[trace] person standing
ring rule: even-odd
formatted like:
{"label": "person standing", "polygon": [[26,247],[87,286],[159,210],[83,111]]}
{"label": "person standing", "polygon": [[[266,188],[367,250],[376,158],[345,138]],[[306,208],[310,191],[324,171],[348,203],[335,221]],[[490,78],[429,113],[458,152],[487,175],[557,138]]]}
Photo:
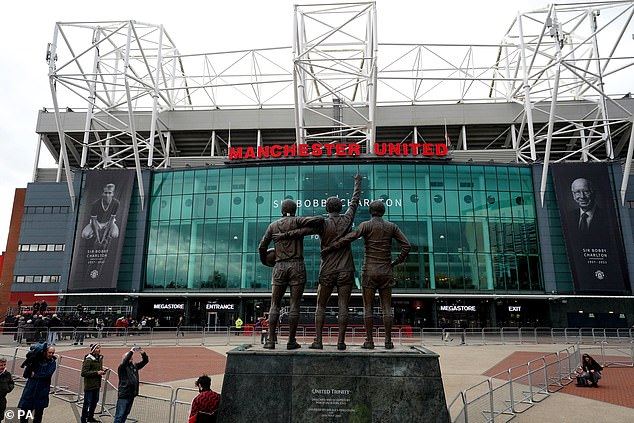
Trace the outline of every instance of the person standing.
{"label": "person standing", "polygon": [[239,335],[242,330],[243,324],[244,324],[242,319],[238,316],[235,322],[236,335]]}
{"label": "person standing", "polygon": [[[56,369],[55,347],[44,343],[33,346],[27,354],[27,358],[22,365],[25,369],[23,375],[27,380],[18,404],[18,408],[25,411],[34,410],[33,423],[42,423],[44,409],[48,407],[49,403],[49,395],[51,379]],[[26,414],[20,418],[20,422],[25,423],[28,421]]]}
{"label": "person standing", "polygon": [[[385,204],[379,200],[370,202],[369,210],[372,219],[361,223],[357,229],[344,236],[326,248],[322,250],[322,256],[336,249],[341,248],[359,238],[364,238],[364,261],[362,269],[362,291],[364,310],[364,325],[366,333],[366,340],[361,348],[374,349],[373,334],[373,304],[375,293],[379,291],[385,331],[385,349],[391,349],[395,348],[391,339],[391,332],[393,320],[392,311],[392,289],[396,282],[393,277],[393,267],[405,261],[411,249],[411,244],[396,224],[382,219],[385,212]],[[391,254],[393,240],[397,241],[399,248],[399,254],[394,261]]]}
{"label": "person standing", "polygon": [[290,286],[291,294],[289,313],[289,336],[287,344],[287,350],[302,348],[296,340],[296,333],[299,320],[299,308],[306,281],[306,271],[303,253],[303,237],[287,239],[275,239],[273,234],[283,233],[310,226],[315,227],[323,222],[323,217],[307,217],[295,216],[297,208],[297,203],[289,198],[281,202],[281,212],[283,217],[271,223],[268,227],[258,247],[259,257],[263,265],[270,266],[267,262],[267,252],[270,242],[274,239],[275,252],[275,261],[272,274],[272,288],[271,305],[269,313],[269,329],[268,336],[263,348],[270,349],[275,349],[276,338],[282,299],[288,286]]}
{"label": "person standing", "polygon": [[101,344],[91,344],[89,353],[84,358],[82,365],[81,375],[84,379],[84,399],[80,423],[98,422],[100,421],[94,418],[94,414],[98,401],[102,378],[108,370],[103,367],[103,357],[101,354]]}
{"label": "person standing", "polygon": [[7,359],[4,357],[0,357],[0,422],[4,416],[6,408],[7,402],[6,398],[7,394],[11,392],[14,388],[14,383],[13,378],[10,372],[6,370],[7,364]]}
{"label": "person standing", "polygon": [[[139,392],[139,378],[138,371],[146,366],[149,361],[147,354],[139,347],[134,347],[123,355],[122,361],[118,367],[118,375],[119,379],[118,388],[118,399],[116,405],[116,411],[113,423],[124,423],[131,410],[135,398]],[[139,353],[142,361],[133,363],[133,353]]]}
{"label": "person standing", "polygon": [[219,407],[221,395],[211,390],[211,378],[205,374],[196,379],[195,385],[199,391],[199,395],[195,397],[192,403],[188,423],[195,423],[200,421],[198,413],[205,413],[211,420]]}
{"label": "person standing", "polygon": [[177,329],[176,334],[177,338],[181,333],[184,338],[185,334],[183,328],[185,321],[185,320],[183,315],[180,315],[177,322]]}

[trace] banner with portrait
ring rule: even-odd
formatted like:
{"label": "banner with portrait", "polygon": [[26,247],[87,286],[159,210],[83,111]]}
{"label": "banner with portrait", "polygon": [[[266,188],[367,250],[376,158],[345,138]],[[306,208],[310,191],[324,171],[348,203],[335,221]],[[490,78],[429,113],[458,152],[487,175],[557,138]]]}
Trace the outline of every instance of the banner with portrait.
{"label": "banner with portrait", "polygon": [[622,246],[622,237],[615,208],[613,192],[606,163],[561,163],[551,165],[556,196],[559,207],[564,237],[576,291],[591,291],[596,293],[623,292],[629,286]]}
{"label": "banner with portrait", "polygon": [[68,290],[74,290],[116,288],[121,255],[127,222],[132,190],[134,185],[134,170],[123,170],[105,171],[87,171],[77,225]]}

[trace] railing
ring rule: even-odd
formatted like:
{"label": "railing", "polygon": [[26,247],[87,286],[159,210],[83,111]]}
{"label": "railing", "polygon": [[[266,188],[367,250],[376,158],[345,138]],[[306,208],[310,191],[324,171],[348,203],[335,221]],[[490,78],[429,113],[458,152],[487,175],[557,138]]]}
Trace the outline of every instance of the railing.
{"label": "railing", "polygon": [[609,345],[604,342],[596,346],[576,345],[511,368],[495,375],[478,384],[464,390],[448,405],[452,423],[463,423],[507,421],[531,407],[575,380],[576,369],[584,352],[592,355],[603,367],[634,366],[634,343],[618,345]]}
{"label": "railing", "polygon": [[[261,344],[261,329],[248,324],[240,329],[225,326],[213,327],[191,326],[181,328],[177,333],[177,327],[145,327],[141,328],[109,327],[98,328],[90,327],[81,327],[23,328],[5,327],[0,337],[0,346],[23,345],[40,341],[48,341],[49,343],[66,342],[73,344],[89,343],[95,339],[110,345],[131,346],[135,344],[145,346],[170,346],[174,345],[207,346],[254,344]],[[458,328],[420,328],[405,326],[393,330],[392,334],[393,342],[402,345],[424,345],[428,346],[454,344],[458,345],[535,344],[597,344],[606,343],[615,344],[632,342],[634,338],[634,330],[627,328],[475,328],[462,329]],[[346,336],[346,342],[352,344],[361,344],[365,337],[365,328],[349,325]],[[297,336],[300,341],[310,343],[315,336],[315,330],[313,326],[298,327]],[[335,345],[337,341],[338,327],[324,327],[323,343]],[[384,327],[378,324],[374,329],[375,337],[384,337]],[[288,325],[281,325],[279,334],[282,338],[288,335]]]}

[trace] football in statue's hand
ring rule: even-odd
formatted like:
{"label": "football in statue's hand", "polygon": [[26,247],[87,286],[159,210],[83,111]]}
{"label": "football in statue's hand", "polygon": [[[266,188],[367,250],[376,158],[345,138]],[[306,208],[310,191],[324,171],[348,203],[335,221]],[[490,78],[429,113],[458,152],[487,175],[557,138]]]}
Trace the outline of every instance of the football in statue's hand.
{"label": "football in statue's hand", "polygon": [[269,248],[266,253],[266,257],[265,262],[266,266],[270,267],[274,267],[275,263],[275,249],[273,248]]}

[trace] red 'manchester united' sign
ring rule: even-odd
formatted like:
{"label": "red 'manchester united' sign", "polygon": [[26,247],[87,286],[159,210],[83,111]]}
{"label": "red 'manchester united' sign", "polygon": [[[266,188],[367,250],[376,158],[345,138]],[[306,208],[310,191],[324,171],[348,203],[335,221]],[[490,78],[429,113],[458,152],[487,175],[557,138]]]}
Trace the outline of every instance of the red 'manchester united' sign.
{"label": "red 'manchester united' sign", "polygon": [[[251,159],[314,157],[334,157],[361,156],[361,145],[353,143],[317,144],[288,144],[282,145],[278,144],[254,147],[230,147],[229,152],[229,160]],[[375,143],[374,154],[378,156],[409,156],[442,157],[447,155],[448,147],[442,143]]]}

